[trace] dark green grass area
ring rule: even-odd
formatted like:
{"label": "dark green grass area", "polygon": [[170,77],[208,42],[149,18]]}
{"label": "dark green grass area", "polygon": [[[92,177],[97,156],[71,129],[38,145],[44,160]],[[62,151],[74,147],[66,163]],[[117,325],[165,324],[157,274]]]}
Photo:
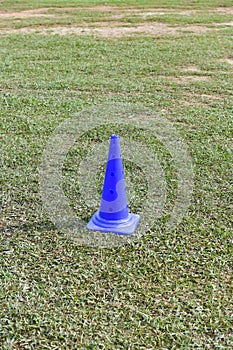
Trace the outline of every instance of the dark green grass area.
{"label": "dark green grass area", "polygon": [[[104,39],[95,36],[20,34],[0,35],[0,80],[1,182],[0,301],[0,348],[4,350],[17,349],[233,349],[233,297],[232,268],[233,264],[232,205],[233,65],[233,47],[231,26],[202,33],[179,33],[175,36],[162,34],[155,36]],[[177,187],[177,180],[171,155],[152,133],[144,134],[134,126],[116,129],[123,137],[140,141],[151,151],[157,154],[165,173],[168,189],[168,197],[163,217],[139,240],[129,245],[110,249],[90,248],[78,245],[52,224],[41,200],[38,181],[41,156],[50,137],[60,123],[85,109],[103,103],[125,103],[138,104],[149,108],[173,123],[189,150],[195,174],[193,199],[186,216],[174,231],[166,231],[164,224],[172,207]],[[87,220],[95,208],[87,208],[81,198],[78,202],[79,189],[75,186],[79,159],[84,158],[89,146],[107,139],[114,124],[110,117],[109,123],[83,135],[69,152],[64,165],[64,190],[79,218]],[[136,165],[125,160],[126,176],[132,183],[137,194],[135,202],[129,204],[134,211],[140,208],[148,190],[143,173]],[[35,2],[17,1],[2,1],[0,9],[22,10],[27,8],[100,4],[104,2],[39,1]],[[231,6],[231,1],[193,2],[156,1],[146,2],[148,6],[192,8],[200,9],[204,6]],[[214,25],[217,19],[203,10],[201,23]],[[105,3],[145,7],[144,1],[110,2]],[[103,178],[102,167],[97,175],[96,190],[100,193]],[[15,20],[8,20],[7,27],[16,28]],[[30,25],[39,25],[36,17]],[[169,23],[177,24],[173,16]]]}

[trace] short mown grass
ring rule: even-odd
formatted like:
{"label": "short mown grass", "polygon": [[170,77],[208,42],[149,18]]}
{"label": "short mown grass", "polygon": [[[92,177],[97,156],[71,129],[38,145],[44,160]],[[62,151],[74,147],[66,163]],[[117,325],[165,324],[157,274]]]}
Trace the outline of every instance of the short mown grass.
{"label": "short mown grass", "polygon": [[[102,4],[139,7],[156,7],[202,10],[191,17],[181,17],[175,12],[158,19],[172,25],[185,26],[191,23],[214,27],[204,33],[180,32],[176,36],[168,34],[111,38],[88,35],[53,35],[18,33],[1,34],[0,47],[1,198],[0,285],[0,348],[4,350],[17,349],[233,349],[232,218],[232,128],[233,100],[232,96],[233,58],[232,26],[224,25],[216,31],[216,22],[229,22],[229,15],[214,12],[217,7],[233,5],[231,1],[197,1],[192,5],[187,1],[93,1],[2,1],[0,10],[17,11],[40,7],[64,7],[77,6],[76,12],[56,21],[55,17],[48,18],[0,19],[0,29],[30,26],[72,25],[89,21],[84,13],[78,11],[78,6],[90,6]],[[91,248],[80,246],[54,227],[42,205],[38,181],[41,156],[49,138],[60,123],[87,107],[107,103],[124,102],[148,107],[173,123],[186,144],[192,158],[195,175],[193,200],[185,217],[176,229],[168,232],[164,227],[164,220],[159,221],[139,240],[129,245],[110,249]],[[71,205],[77,209],[74,181],[77,169],[76,156],[84,156],[90,143],[108,139],[112,121],[94,133],[85,134],[68,154],[64,169],[64,188]],[[164,168],[169,191],[167,209],[171,207],[175,188],[172,162],[167,151],[150,135],[144,136],[132,128],[119,130],[122,136],[135,138],[157,153]],[[126,160],[126,174],[139,190],[134,210],[141,206],[147,189],[141,172]],[[104,10],[95,11],[89,9],[90,22],[109,20]],[[79,214],[86,221],[92,211],[84,206]],[[103,174],[98,174],[97,188],[100,192]],[[59,13],[58,9],[50,9],[47,13]]]}

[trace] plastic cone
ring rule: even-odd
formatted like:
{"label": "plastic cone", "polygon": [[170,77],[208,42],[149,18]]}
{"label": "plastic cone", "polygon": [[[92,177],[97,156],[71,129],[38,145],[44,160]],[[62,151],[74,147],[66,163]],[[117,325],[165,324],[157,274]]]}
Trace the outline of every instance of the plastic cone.
{"label": "plastic cone", "polygon": [[103,188],[102,193],[102,197],[100,205],[100,210],[95,213],[87,224],[87,228],[94,231],[109,232],[126,235],[133,234],[137,227],[140,219],[140,216],[136,214],[132,214],[128,212],[128,208],[126,190],[122,160],[120,148],[120,140],[119,135],[111,135],[110,144]]}

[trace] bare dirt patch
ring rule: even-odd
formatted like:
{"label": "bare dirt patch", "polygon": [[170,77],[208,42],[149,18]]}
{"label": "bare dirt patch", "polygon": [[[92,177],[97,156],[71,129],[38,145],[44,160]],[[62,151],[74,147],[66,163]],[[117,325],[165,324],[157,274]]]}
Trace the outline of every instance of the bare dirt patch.
{"label": "bare dirt patch", "polygon": [[[33,16],[40,15],[52,16],[53,14],[51,13],[53,10],[57,12],[69,12],[83,10],[92,12],[93,11],[106,12],[124,14],[130,13],[132,14],[134,13],[143,17],[170,14],[186,15],[190,16],[201,11],[196,10],[180,10],[173,8],[152,8],[142,9],[131,7],[122,7],[110,5],[96,5],[98,6],[75,7],[61,7],[63,8],[55,7],[46,7],[28,10],[16,12],[4,11],[0,11],[0,17],[11,18],[17,17],[18,18],[25,18]],[[233,14],[233,7],[220,7],[209,12],[214,12],[226,14]],[[47,11],[50,11],[50,13],[46,14]]]}
{"label": "bare dirt patch", "polygon": [[[17,29],[13,29],[9,28],[0,30],[0,34],[21,33],[30,33],[49,34],[68,35],[72,34],[81,35],[90,35],[101,36],[107,38],[115,38],[127,36],[145,35],[154,36],[175,35],[179,35],[192,33],[197,34],[201,34],[211,30],[221,29],[221,27],[216,25],[215,28],[211,28],[204,25],[183,25],[171,26],[166,23],[155,21],[146,22],[146,18],[149,16],[154,16],[171,13],[172,14],[177,14],[192,15],[197,10],[186,10],[180,11],[175,9],[153,8],[146,9],[146,10],[134,8],[100,5],[101,6],[89,7],[81,7],[53,8],[47,7],[17,12],[0,12],[0,19],[9,18],[16,19],[23,19],[33,17],[56,17],[63,16],[69,12],[83,10],[91,12],[96,11],[109,12],[107,20],[104,22],[87,22],[79,23],[76,25],[63,26],[59,25],[35,26],[25,27]],[[134,25],[131,23],[123,20],[129,13],[132,15],[142,16],[142,22]],[[229,23],[224,25],[230,25]]]}
{"label": "bare dirt patch", "polygon": [[42,28],[40,27],[36,28],[30,27],[11,30],[11,32],[15,33],[19,32],[24,33],[31,33],[36,32],[42,34],[48,34],[69,35],[73,34],[80,35],[95,35],[107,38],[137,35],[138,34],[157,35],[172,34],[176,34],[175,28],[170,28],[165,24],[161,23],[151,24],[150,25],[146,24],[133,27],[129,26],[124,26],[123,27],[124,23],[117,22],[117,25],[112,23],[106,22],[96,22],[98,23],[93,23],[91,27],[86,26],[80,27],[73,26],[69,27],[61,26],[46,27]]}
{"label": "bare dirt patch", "polygon": [[203,106],[203,103],[193,100],[188,101],[183,99],[183,100],[180,101],[180,104],[187,106]]}
{"label": "bare dirt patch", "polygon": [[208,31],[213,30],[213,28],[210,28],[203,25],[185,25],[187,26],[179,27],[178,26],[178,30],[181,32],[192,32],[196,34],[202,34],[207,32]]}
{"label": "bare dirt patch", "polygon": [[225,59],[225,60],[228,64],[233,65],[233,59]]}
{"label": "bare dirt patch", "polygon": [[94,35],[101,36],[107,38],[115,38],[127,36],[142,35],[158,36],[169,35],[178,35],[183,33],[189,32],[198,34],[203,33],[211,29],[203,26],[171,27],[164,23],[159,22],[149,23],[143,23],[137,26],[131,26],[127,25],[123,22],[117,22],[101,22],[91,23],[89,27],[87,24],[83,24],[83,26],[55,26],[45,27],[41,26],[35,27],[27,27],[16,29],[4,29],[0,30],[0,34],[21,33],[29,33],[48,34],[69,35],[73,34],[80,35]]}
{"label": "bare dirt patch", "polygon": [[96,5],[98,6],[90,7],[85,8],[91,11],[108,11],[119,10],[123,10],[125,9],[116,6],[106,5]]}
{"label": "bare dirt patch", "polygon": [[182,100],[182,104],[189,106],[202,106],[206,104],[210,104],[218,102],[222,100],[223,100],[223,98],[219,96],[211,94],[199,94],[195,93],[195,94],[190,93],[186,93],[184,96],[184,98]]}
{"label": "bare dirt patch", "polygon": [[215,11],[219,13],[228,14],[233,15],[233,7],[220,7],[215,10]]}
{"label": "bare dirt patch", "polygon": [[202,98],[207,99],[216,100],[220,100],[222,99],[218,96],[210,94],[200,94],[199,96]]}
{"label": "bare dirt patch", "polygon": [[22,19],[34,17],[54,17],[57,15],[53,14],[48,14],[42,13],[49,10],[49,8],[43,8],[39,9],[35,9],[23,11],[17,12],[10,12],[0,11],[0,19],[9,18],[15,19],[14,18]]}
{"label": "bare dirt patch", "polygon": [[148,11],[142,10],[138,10],[137,14],[141,15],[143,19],[144,18],[156,16],[171,14],[180,15],[185,15],[190,16],[196,13],[198,11],[194,10],[188,10],[178,11],[174,9],[151,9],[150,11],[146,10]]}
{"label": "bare dirt patch", "polygon": [[168,76],[164,76],[160,75],[159,77],[164,79],[169,80],[178,84],[181,84],[189,82],[202,82],[210,80],[210,78],[209,76],[199,75],[190,75],[172,76],[174,75]]}
{"label": "bare dirt patch", "polygon": [[233,25],[233,21],[229,22],[217,23],[214,25],[220,26],[218,27],[228,26],[232,27]]}
{"label": "bare dirt patch", "polygon": [[197,76],[189,75],[191,76],[185,75],[187,76],[173,77],[173,80],[178,83],[194,82],[198,82],[207,81],[211,78],[207,76]]}
{"label": "bare dirt patch", "polygon": [[110,26],[98,28],[94,28],[93,30],[93,34],[96,34],[105,37],[120,37],[124,36],[143,35],[157,35],[155,36],[170,34],[175,36],[176,32],[175,28],[170,27],[163,23],[154,23],[152,24],[143,24],[136,26]]}
{"label": "bare dirt patch", "polygon": [[183,70],[185,72],[200,72],[201,71],[199,67],[195,66],[186,66],[188,67],[184,67]]}
{"label": "bare dirt patch", "polygon": [[233,59],[227,58],[219,60],[219,61],[223,63],[227,63],[231,65],[233,65]]}

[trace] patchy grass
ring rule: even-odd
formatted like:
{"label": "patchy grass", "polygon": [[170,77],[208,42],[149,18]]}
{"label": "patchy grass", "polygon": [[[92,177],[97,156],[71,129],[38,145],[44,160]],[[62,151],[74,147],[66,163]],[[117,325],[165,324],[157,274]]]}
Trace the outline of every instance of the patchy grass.
{"label": "patchy grass", "polygon": [[232,0],[224,0],[220,2],[217,0],[197,0],[191,4],[189,0],[129,0],[125,1],[119,0],[69,0],[38,0],[35,2],[27,0],[18,1],[10,0],[5,0],[1,1],[0,8],[10,10],[20,10],[49,7],[56,7],[60,8],[67,7],[76,7],[83,6],[87,7],[100,6],[118,6],[125,7],[134,6],[140,8],[156,7],[163,8],[181,8],[196,9],[203,8],[230,7],[232,6]]}
{"label": "patchy grass", "polygon": [[71,7],[63,8],[48,8],[50,7],[14,12],[16,11],[2,11],[0,14],[0,28],[27,28],[33,27],[44,28],[61,25],[72,27],[82,27],[116,26],[125,26],[150,25],[158,23],[166,24],[175,27],[197,25],[204,25],[212,28],[218,24],[223,24],[231,23],[232,17],[231,10],[222,12],[217,9],[209,9],[208,11],[200,10],[178,10],[165,8],[163,9],[145,9],[110,6],[96,6],[91,8],[85,7],[75,8]]}
{"label": "patchy grass", "polygon": [[[232,247],[233,242],[231,213],[232,209],[232,51],[232,27],[223,25],[218,31],[215,23],[229,21],[229,14],[217,15],[217,6],[231,6],[231,1],[197,1],[191,6],[189,1],[162,1],[157,6],[172,9],[172,13],[160,15],[159,21],[183,29],[191,23],[211,27],[207,32],[179,31],[175,36],[167,32],[105,39],[97,35],[44,35],[40,33],[22,33],[18,32],[1,34],[0,46],[1,186],[0,301],[0,349],[231,349],[233,344],[232,324],[233,320]],[[165,231],[162,219],[136,243],[127,246],[110,249],[89,248],[77,245],[54,227],[43,209],[38,186],[38,170],[43,149],[56,126],[85,107],[105,102],[122,102],[141,103],[173,122],[188,147],[193,160],[195,175],[195,186],[193,200],[188,213],[180,225],[172,232]],[[82,11],[76,11],[42,10],[50,17],[1,18],[0,27],[11,30],[26,27],[80,26],[84,23],[107,21],[116,13],[112,10]],[[77,208],[73,183],[75,177],[77,153],[83,155],[90,142],[108,138],[111,129],[106,125],[100,133],[86,134],[68,155],[64,170],[64,186],[72,206]],[[88,6],[86,1],[19,1],[3,1],[0,5],[1,10],[19,11],[39,7]],[[149,149],[155,150],[163,161],[170,192],[168,198],[171,207],[174,176],[169,154],[148,135],[143,137],[138,130],[138,136]],[[143,182],[143,175],[131,164],[126,162],[126,174],[133,183],[136,171],[135,188]],[[118,10],[127,25],[138,25],[141,21],[139,16],[134,24],[134,15]],[[135,201],[135,211],[141,204],[146,190],[144,186]],[[144,8],[145,1],[128,1],[129,6]],[[197,11],[193,17],[179,14],[184,8]],[[80,215],[86,219],[88,208],[81,208]],[[120,130],[123,137],[131,134],[133,130]],[[109,2],[104,0],[105,4],[124,5],[121,1]],[[101,173],[97,185],[99,192],[102,180]],[[147,8],[158,4],[147,1]],[[156,18],[148,18],[149,22],[158,22]]]}

